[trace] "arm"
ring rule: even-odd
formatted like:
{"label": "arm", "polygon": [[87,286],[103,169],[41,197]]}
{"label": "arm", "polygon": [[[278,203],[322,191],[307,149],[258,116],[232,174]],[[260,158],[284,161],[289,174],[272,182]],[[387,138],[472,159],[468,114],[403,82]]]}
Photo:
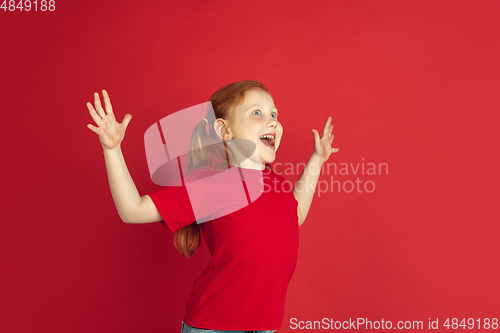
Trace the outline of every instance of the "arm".
{"label": "arm", "polygon": [[303,223],[309,211],[315,191],[322,165],[321,160],[319,156],[313,153],[310,157],[306,165],[294,187],[293,192],[294,196],[298,203],[298,207],[299,227]]}
{"label": "arm", "polygon": [[318,132],[314,129],[310,130],[313,132],[315,142],[314,145],[314,149],[302,173],[294,187],[293,192],[294,196],[298,203],[298,210],[299,226],[303,224],[310,208],[318,180],[321,170],[322,164],[327,161],[330,155],[339,151],[339,149],[331,147],[334,135],[332,134],[333,126],[331,123],[331,117],[329,117],[324,128],[322,137],[320,138]]}
{"label": "arm", "polygon": [[98,127],[88,124],[87,127],[98,135],[102,145],[103,149],[109,184],[114,202],[120,217],[126,223],[146,223],[160,221],[163,219],[148,195],[140,197],[138,192],[127,168],[121,149],[121,143],[124,137],[126,128],[132,117],[130,114],[126,114],[121,124],[116,122],[108,94],[103,90],[104,101],[106,110],[102,108],[98,93],[94,93],[95,110],[90,102],[86,104],[92,117]]}
{"label": "arm", "polygon": [[113,199],[119,215],[122,220],[126,223],[147,223],[161,221],[163,220],[155,205],[148,195],[140,196],[127,168],[121,149],[120,144],[112,149],[103,148],[109,184]]}

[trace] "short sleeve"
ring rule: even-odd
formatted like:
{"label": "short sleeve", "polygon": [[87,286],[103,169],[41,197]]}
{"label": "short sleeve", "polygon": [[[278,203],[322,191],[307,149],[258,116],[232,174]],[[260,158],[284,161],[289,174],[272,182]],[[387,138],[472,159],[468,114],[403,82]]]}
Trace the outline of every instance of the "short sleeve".
{"label": "short sleeve", "polygon": [[150,193],[148,193],[163,219],[171,231],[174,232],[195,222],[196,220],[190,201],[187,190],[185,186],[164,186]]}

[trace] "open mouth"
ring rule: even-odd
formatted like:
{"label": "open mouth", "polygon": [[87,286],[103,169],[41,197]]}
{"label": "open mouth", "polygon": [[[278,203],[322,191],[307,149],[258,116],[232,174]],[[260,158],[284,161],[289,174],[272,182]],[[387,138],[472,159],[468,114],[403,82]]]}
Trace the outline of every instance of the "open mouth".
{"label": "open mouth", "polygon": [[265,145],[271,148],[274,148],[275,144],[275,135],[273,134],[267,134],[269,135],[264,135],[260,137],[260,139],[264,144]]}

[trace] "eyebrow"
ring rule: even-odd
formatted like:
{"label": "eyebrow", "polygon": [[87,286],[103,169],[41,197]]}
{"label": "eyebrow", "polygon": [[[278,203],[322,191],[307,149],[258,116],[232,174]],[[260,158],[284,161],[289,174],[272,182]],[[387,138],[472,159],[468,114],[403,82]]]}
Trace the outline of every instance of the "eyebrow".
{"label": "eyebrow", "polygon": [[[258,104],[257,104],[250,106],[248,109],[248,110],[255,107],[262,107],[262,105]],[[275,107],[271,108],[274,109],[277,111],[278,109]]]}

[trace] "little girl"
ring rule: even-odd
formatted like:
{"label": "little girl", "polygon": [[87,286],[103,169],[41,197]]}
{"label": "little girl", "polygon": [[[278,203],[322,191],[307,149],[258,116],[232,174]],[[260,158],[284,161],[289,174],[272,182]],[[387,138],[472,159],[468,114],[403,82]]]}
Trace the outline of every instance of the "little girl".
{"label": "little girl", "polygon": [[[204,223],[197,223],[185,186],[164,186],[153,192],[140,196],[127,169],[120,146],[132,115],[126,114],[121,124],[116,121],[107,91],[103,90],[104,105],[103,109],[98,92],[94,94],[95,110],[91,103],[86,103],[90,113],[98,127],[88,124],[88,128],[98,134],[103,149],[110,188],[120,218],[126,223],[148,223],[162,221],[174,232],[174,245],[180,253],[190,258],[201,243],[200,231],[204,237],[212,259],[194,284],[186,306],[186,313],[182,322],[181,333],[224,332],[273,332],[282,327],[287,288],[296,266],[298,247],[298,229],[308,214],[322,165],[331,155],[340,149],[330,147],[333,141],[331,116],[324,126],[322,137],[313,129],[314,149],[299,179],[291,192],[283,184],[285,178],[271,170],[269,163],[274,161],[284,130],[278,119],[278,112],[270,93],[263,84],[257,81],[247,80],[230,84],[218,90],[210,99],[214,110],[197,124],[191,136],[189,172],[185,176],[186,181],[206,178],[232,168],[246,175],[243,181],[245,189],[252,185],[250,179],[260,179],[267,190],[247,206]],[[255,145],[255,154],[245,160],[237,159],[237,140],[247,140]]]}

